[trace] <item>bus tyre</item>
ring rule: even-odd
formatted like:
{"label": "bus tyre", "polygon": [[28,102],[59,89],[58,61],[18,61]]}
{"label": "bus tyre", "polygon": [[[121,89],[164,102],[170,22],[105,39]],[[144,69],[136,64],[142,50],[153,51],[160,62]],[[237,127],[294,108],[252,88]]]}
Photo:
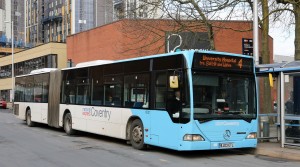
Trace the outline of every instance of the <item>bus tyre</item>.
{"label": "bus tyre", "polygon": [[133,147],[134,148],[140,150],[145,149],[146,147],[146,145],[144,143],[144,130],[142,122],[138,119],[137,119],[133,121],[131,125],[130,132],[130,142]]}
{"label": "bus tyre", "polygon": [[26,122],[27,126],[32,127],[36,124],[33,122],[32,123],[31,116],[31,111],[29,108],[26,113]]}
{"label": "bus tyre", "polygon": [[64,118],[64,129],[67,135],[73,135],[75,134],[75,130],[73,129],[72,128],[72,118],[70,113],[67,113]]}

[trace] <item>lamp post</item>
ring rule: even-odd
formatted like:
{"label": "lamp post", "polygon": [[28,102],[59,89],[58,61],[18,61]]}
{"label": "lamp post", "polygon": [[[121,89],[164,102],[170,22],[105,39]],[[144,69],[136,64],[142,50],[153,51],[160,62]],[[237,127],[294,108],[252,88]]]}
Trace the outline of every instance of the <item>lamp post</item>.
{"label": "lamp post", "polygon": [[253,48],[255,63],[257,66],[259,63],[259,47],[258,40],[259,42],[258,37],[258,0],[254,0],[253,3]]}
{"label": "lamp post", "polygon": [[12,40],[11,44],[12,50],[11,49],[12,55],[11,53],[12,57],[11,61],[12,65],[12,69],[11,73],[12,72],[11,76],[12,82],[12,93],[11,97],[12,103],[13,105],[14,99],[14,32],[13,25],[14,27],[13,21],[5,21],[5,23],[11,23],[11,42]]}

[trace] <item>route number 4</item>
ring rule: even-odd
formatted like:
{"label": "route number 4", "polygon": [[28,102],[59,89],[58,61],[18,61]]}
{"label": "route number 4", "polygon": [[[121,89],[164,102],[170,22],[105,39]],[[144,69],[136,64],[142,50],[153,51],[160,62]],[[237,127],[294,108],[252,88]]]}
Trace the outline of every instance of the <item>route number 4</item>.
{"label": "route number 4", "polygon": [[242,68],[243,64],[242,66],[243,63],[243,60],[241,58],[240,61],[238,63],[239,68]]}

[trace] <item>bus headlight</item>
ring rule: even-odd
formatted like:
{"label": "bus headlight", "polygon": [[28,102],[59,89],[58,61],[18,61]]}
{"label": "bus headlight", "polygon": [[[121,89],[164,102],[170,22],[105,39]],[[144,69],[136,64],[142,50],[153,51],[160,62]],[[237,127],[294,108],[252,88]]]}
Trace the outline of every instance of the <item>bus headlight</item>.
{"label": "bus headlight", "polygon": [[184,134],[183,140],[186,141],[204,141],[205,140],[201,135],[197,134],[186,134],[185,136]]}
{"label": "bus headlight", "polygon": [[255,132],[251,132],[251,134],[250,132],[246,138],[247,139],[256,139],[257,137],[257,133]]}

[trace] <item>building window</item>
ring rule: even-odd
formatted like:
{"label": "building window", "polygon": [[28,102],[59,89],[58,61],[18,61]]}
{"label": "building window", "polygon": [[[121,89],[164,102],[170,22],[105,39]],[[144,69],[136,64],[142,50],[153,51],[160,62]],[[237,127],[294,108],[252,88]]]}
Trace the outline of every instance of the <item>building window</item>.
{"label": "building window", "polygon": [[0,67],[0,78],[7,78],[11,77],[11,65],[8,65]]}
{"label": "building window", "polygon": [[[52,54],[48,55],[40,57],[25,61],[17,63],[14,64],[14,68],[15,74],[16,76],[21,75],[28,74],[33,70],[44,68],[57,68],[57,55],[53,55]],[[0,79],[4,78],[8,78],[11,77],[11,65],[7,65],[5,66],[0,67]]]}

